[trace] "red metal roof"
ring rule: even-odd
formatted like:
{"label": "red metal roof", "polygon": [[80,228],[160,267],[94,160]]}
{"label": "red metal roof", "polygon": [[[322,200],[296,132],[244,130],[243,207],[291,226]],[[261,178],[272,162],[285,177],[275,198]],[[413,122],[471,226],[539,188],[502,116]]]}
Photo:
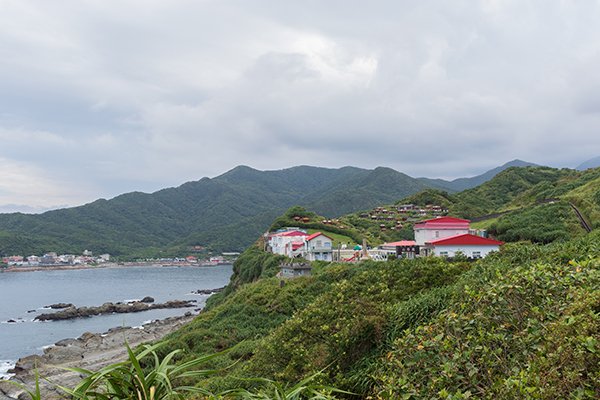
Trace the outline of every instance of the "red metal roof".
{"label": "red metal roof", "polygon": [[310,241],[315,238],[321,235],[322,235],[332,240],[334,239],[326,235],[321,232],[317,232],[313,234],[306,237],[305,239],[306,241]]}
{"label": "red metal roof", "polygon": [[294,251],[302,247],[303,247],[304,243],[302,242],[293,242],[292,245],[292,250]]}
{"label": "red metal roof", "polygon": [[290,231],[277,233],[272,236],[286,236],[284,237],[293,236],[308,236],[308,234],[304,232],[298,231],[294,230],[296,231]]}
{"label": "red metal roof", "polygon": [[381,247],[389,247],[408,246],[415,246],[416,244],[416,242],[415,241],[407,240],[402,240],[404,241],[400,241],[387,243],[382,244]]}
{"label": "red metal roof", "polygon": [[463,224],[466,223],[470,223],[470,220],[462,219],[451,217],[438,217],[440,218],[436,218],[423,221],[422,221],[417,224],[442,224],[455,223],[459,223]]}
{"label": "red metal roof", "polygon": [[504,244],[504,242],[491,239],[469,234],[463,234],[435,240],[425,243],[428,244],[441,246],[439,245],[500,245]]}

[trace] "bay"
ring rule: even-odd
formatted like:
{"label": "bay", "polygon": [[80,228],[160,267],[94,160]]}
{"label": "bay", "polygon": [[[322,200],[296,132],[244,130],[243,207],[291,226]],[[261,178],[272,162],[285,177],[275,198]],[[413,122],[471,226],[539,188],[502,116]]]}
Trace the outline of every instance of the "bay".
{"label": "bay", "polygon": [[[115,314],[63,321],[52,321],[42,322],[34,321],[35,316],[48,311],[44,306],[60,302],[71,303],[77,306],[98,306],[104,303],[141,299],[146,296],[150,296],[160,303],[170,300],[197,300],[198,308],[203,307],[209,295],[196,295],[191,292],[200,289],[211,289],[225,286],[229,281],[232,270],[231,264],[207,267],[157,267],[140,266],[104,268],[92,268],[76,270],[52,270],[44,271],[0,273],[0,373],[20,357],[32,354],[41,354],[44,347],[66,338],[75,338],[86,332],[104,332],[113,327],[126,326],[139,326],[148,321],[181,315],[192,310],[188,308],[152,310],[137,313]],[[7,323],[14,319],[17,323]]]}

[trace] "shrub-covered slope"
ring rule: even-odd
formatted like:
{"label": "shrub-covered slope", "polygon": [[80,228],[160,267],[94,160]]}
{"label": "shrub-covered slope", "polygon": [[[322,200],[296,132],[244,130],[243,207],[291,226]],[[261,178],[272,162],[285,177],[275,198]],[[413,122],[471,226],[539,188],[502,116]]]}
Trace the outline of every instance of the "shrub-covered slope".
{"label": "shrub-covered slope", "polygon": [[322,370],[319,381],[356,393],[357,397],[430,399],[485,398],[511,399],[530,398],[597,398],[600,394],[600,232],[573,240],[545,245],[508,244],[502,252],[475,263],[434,258],[338,265],[316,264],[312,276],[287,281],[283,287],[273,275],[280,260],[276,256],[264,254],[258,247],[250,249],[236,264],[235,289],[211,300],[208,308],[190,325],[167,338],[164,350],[185,348],[185,359],[237,345],[230,353],[215,360],[211,367],[230,367],[218,376],[196,383],[215,390],[254,385],[245,378],[265,377],[287,385]]}

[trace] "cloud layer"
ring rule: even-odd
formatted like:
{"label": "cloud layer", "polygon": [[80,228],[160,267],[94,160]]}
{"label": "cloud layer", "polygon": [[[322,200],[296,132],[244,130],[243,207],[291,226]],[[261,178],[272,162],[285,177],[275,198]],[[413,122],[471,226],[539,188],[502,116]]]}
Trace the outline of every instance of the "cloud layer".
{"label": "cloud layer", "polygon": [[40,1],[7,0],[0,3],[0,204],[23,204],[37,207],[79,203],[132,190],[150,191],[220,173],[241,163],[262,169],[276,169],[302,164],[336,167],[350,165],[363,167],[388,166],[415,176],[452,177],[476,174],[515,158],[557,166],[573,166],[600,153],[600,25],[600,1],[563,2],[559,1],[376,1],[140,1]]}

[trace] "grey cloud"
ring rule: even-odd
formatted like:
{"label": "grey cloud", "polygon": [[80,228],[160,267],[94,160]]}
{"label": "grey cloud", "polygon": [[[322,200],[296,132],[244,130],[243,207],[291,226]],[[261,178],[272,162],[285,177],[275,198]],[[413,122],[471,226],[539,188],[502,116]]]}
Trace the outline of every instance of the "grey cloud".
{"label": "grey cloud", "polygon": [[[363,167],[388,166],[413,175],[453,177],[473,175],[517,157],[542,164],[571,166],[600,153],[597,87],[600,62],[600,4],[591,2],[480,2],[335,1],[331,2],[245,1],[196,2],[183,0],[170,2],[101,1],[17,2],[0,4],[0,133],[2,140],[0,156],[8,166],[27,164],[18,174],[39,181],[54,179],[70,187],[54,204],[79,202],[131,190],[153,190],[206,176],[214,176],[240,163],[270,170],[300,164],[314,164],[332,167],[354,165]],[[0,203],[26,203],[16,194],[1,194]]]}

